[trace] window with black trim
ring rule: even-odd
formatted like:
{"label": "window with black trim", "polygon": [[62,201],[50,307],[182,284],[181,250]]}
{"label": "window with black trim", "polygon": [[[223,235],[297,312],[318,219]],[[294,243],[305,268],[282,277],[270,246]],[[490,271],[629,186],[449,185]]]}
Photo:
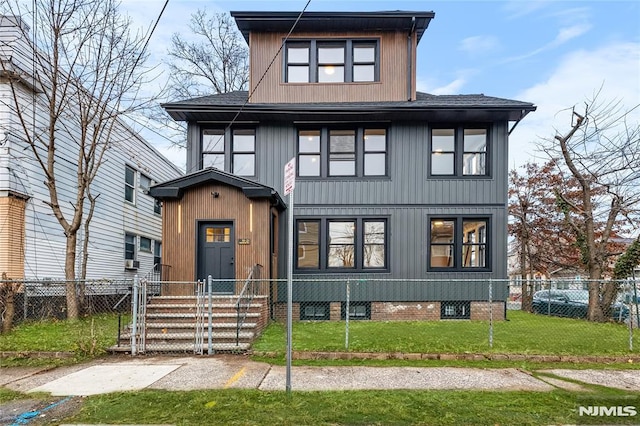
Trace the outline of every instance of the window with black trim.
{"label": "window with black trim", "polygon": [[[350,302],[349,307],[349,320],[371,320],[371,302]],[[341,305],[341,319],[344,320],[346,319],[346,304],[344,301]]]}
{"label": "window with black trim", "polygon": [[229,172],[239,176],[256,176],[256,150],[255,129],[234,129],[230,131],[223,129],[202,129],[202,155],[201,160],[202,168],[212,167],[220,170]]}
{"label": "window with black trim", "polygon": [[300,304],[300,320],[330,320],[330,302],[304,302]]}
{"label": "window with black trim", "polygon": [[154,241],[154,270],[159,271],[162,263],[162,259],[161,255],[162,251],[162,243],[159,241]]}
{"label": "window with black trim", "polygon": [[241,176],[255,176],[255,130],[233,130],[232,151],[232,173]]}
{"label": "window with black trim", "polygon": [[387,130],[383,128],[367,128],[335,129],[324,127],[319,129],[302,129],[298,131],[298,151],[297,172],[299,177],[383,177],[388,176],[388,153]]}
{"label": "window with black trim", "polygon": [[489,176],[487,157],[488,137],[488,128],[478,127],[451,127],[449,128],[432,128],[431,133],[430,175],[435,176]]}
{"label": "window with black trim", "polygon": [[284,81],[288,83],[328,83],[375,82],[379,81],[379,40],[363,40],[349,39],[347,40],[291,40],[287,42],[285,51],[284,66],[285,73]]}
{"label": "window with black trim", "polygon": [[162,203],[160,200],[156,199],[154,199],[154,213],[160,215],[161,215],[162,211]]}
{"label": "window with black trim", "polygon": [[429,257],[428,266],[430,270],[444,268],[462,270],[470,269],[489,270],[489,265],[488,253],[489,249],[488,234],[489,218],[461,217],[450,217],[436,218],[432,217],[430,221],[429,240]]}
{"label": "window with black trim", "polygon": [[296,220],[296,245],[297,249],[296,268],[300,271],[306,270],[345,271],[386,271],[388,267],[388,231],[386,218],[310,218]]}
{"label": "window with black trim", "polygon": [[452,319],[470,319],[470,301],[442,301],[441,304],[441,320]]}

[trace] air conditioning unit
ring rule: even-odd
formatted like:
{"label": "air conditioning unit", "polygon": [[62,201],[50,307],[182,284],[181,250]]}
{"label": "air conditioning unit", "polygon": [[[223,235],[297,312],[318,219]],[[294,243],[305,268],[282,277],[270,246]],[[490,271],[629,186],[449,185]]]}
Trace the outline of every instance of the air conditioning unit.
{"label": "air conditioning unit", "polygon": [[139,268],[139,261],[130,259],[125,259],[125,269],[130,269],[134,270]]}

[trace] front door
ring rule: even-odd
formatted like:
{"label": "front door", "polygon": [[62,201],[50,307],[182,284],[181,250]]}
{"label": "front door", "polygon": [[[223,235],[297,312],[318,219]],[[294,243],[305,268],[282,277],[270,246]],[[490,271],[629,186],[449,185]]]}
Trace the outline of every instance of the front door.
{"label": "front door", "polygon": [[235,273],[234,230],[232,222],[204,222],[199,224],[198,237],[198,254],[197,279],[206,281],[208,276],[211,275],[213,279],[213,292],[230,294],[234,294],[235,278]]}

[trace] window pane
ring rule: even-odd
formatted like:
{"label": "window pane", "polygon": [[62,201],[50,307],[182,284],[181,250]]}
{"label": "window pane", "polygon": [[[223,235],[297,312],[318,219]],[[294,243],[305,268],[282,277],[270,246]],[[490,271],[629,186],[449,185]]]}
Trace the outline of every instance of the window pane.
{"label": "window pane", "polygon": [[318,47],[318,63],[323,64],[344,64],[344,47]]}
{"label": "window pane", "polygon": [[383,129],[366,129],[364,135],[365,147],[365,151],[386,151],[386,131]]}
{"label": "window pane", "polygon": [[320,155],[300,155],[298,163],[298,176],[320,176]]}
{"label": "window pane", "polygon": [[368,221],[364,223],[364,251],[363,268],[381,268],[385,267],[385,240],[386,236],[385,227],[386,223],[383,221]]}
{"label": "window pane", "polygon": [[220,129],[205,129],[202,134],[203,140],[203,152],[224,152],[224,130]]}
{"label": "window pane", "polygon": [[312,130],[314,131],[299,131],[299,152],[320,153],[320,131]]}
{"label": "window pane", "polygon": [[125,186],[125,199],[126,201],[133,202],[134,200],[134,190],[133,188],[129,186]]}
{"label": "window pane", "polygon": [[309,47],[290,47],[287,49],[288,59],[289,64],[293,63],[297,63],[308,64],[309,62]]}
{"label": "window pane", "polygon": [[206,243],[223,242],[230,242],[231,228],[227,227],[206,227]]}
{"label": "window pane", "polygon": [[486,175],[486,158],[484,153],[470,154],[464,154],[463,165],[463,175]]}
{"label": "window pane", "polygon": [[328,267],[346,267],[353,268],[355,264],[354,259],[355,222],[350,221],[346,222],[329,222],[329,242]]}
{"label": "window pane", "polygon": [[438,219],[431,220],[430,233],[430,267],[453,267],[454,263],[453,254],[455,221]]}
{"label": "window pane", "polygon": [[203,154],[203,168],[212,167],[220,170],[224,170],[224,154]]}
{"label": "window pane", "polygon": [[329,174],[333,176],[355,176],[355,131],[351,130],[330,131],[330,151]]}
{"label": "window pane", "polygon": [[382,176],[386,175],[386,154],[365,154],[364,161],[364,174],[367,176]]}
{"label": "window pane", "polygon": [[126,168],[125,166],[125,181],[127,185],[134,186],[135,184],[135,170],[127,166]]}
{"label": "window pane", "polygon": [[375,61],[375,47],[371,46],[362,46],[358,47],[353,47],[353,59],[354,63],[359,63],[368,62],[370,63]]}
{"label": "window pane", "polygon": [[464,129],[464,152],[485,152],[487,140],[486,129]]}
{"label": "window pane", "polygon": [[143,189],[147,190],[150,188],[152,181],[149,177],[143,174],[141,174],[140,177],[140,187]]}
{"label": "window pane", "polygon": [[151,239],[144,237],[140,237],[140,250],[146,252],[151,252]]}
{"label": "window pane", "polygon": [[255,154],[234,154],[233,159],[233,173],[240,176],[255,176]]}
{"label": "window pane", "polygon": [[434,153],[432,155],[431,167],[432,166],[431,174],[436,175],[454,175],[454,154]]}
{"label": "window pane", "polygon": [[484,220],[463,220],[463,232],[462,263],[463,267],[486,267],[486,236],[487,222]]}
{"label": "window pane", "polygon": [[289,65],[287,69],[287,82],[294,83],[309,83],[309,66],[293,66]]}
{"label": "window pane", "polygon": [[353,65],[353,82],[370,82],[375,80],[375,65]]}
{"label": "window pane", "polygon": [[130,260],[134,260],[135,258],[135,254],[136,238],[134,235],[130,234],[125,234],[125,259]]}
{"label": "window pane", "polygon": [[318,82],[344,82],[344,66],[324,65],[318,67]]}
{"label": "window pane", "polygon": [[253,130],[235,130],[233,137],[233,148],[234,152],[254,152],[255,148],[255,136]]}
{"label": "window pane", "polygon": [[298,233],[297,237],[298,249],[298,268],[308,268],[319,269],[319,221],[298,221]]}
{"label": "window pane", "polygon": [[455,149],[455,139],[454,135],[455,133],[454,129],[432,129],[432,152],[453,152]]}
{"label": "window pane", "polygon": [[355,176],[355,154],[332,154],[331,159],[329,165],[329,174],[332,176]]}
{"label": "window pane", "polygon": [[335,130],[330,132],[330,149],[331,153],[344,152],[355,152],[355,131],[351,130],[341,131],[337,131]]}

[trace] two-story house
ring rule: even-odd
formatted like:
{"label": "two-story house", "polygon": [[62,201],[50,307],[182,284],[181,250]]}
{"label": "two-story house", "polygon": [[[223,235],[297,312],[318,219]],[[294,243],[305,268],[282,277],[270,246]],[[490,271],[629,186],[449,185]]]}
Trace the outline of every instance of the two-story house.
{"label": "two-story house", "polygon": [[[43,90],[51,90],[43,79],[34,84],[38,64],[34,57],[27,24],[20,17],[0,15],[0,145],[0,272],[13,279],[59,279],[65,277],[66,239],[60,224],[47,204],[51,199],[45,184],[45,173],[29,146],[18,113],[18,107],[28,119],[30,132],[46,134],[49,110]],[[115,279],[132,278],[137,274],[143,275],[161,263],[161,204],[148,193],[152,184],[181,176],[181,171],[123,121],[118,120],[110,134],[100,168],[91,186],[92,195],[96,197],[96,206],[89,228],[85,227],[88,208],[78,234],[76,273],[80,273],[85,244],[87,248],[87,279]],[[77,104],[70,102],[56,129],[56,147],[55,162],[59,203],[67,218],[71,217],[76,196],[78,165],[78,135],[80,131],[74,116],[78,114]],[[20,101],[16,108],[15,97]]]}
{"label": "two-story house", "polygon": [[[416,49],[435,13],[394,11],[390,12],[312,12],[301,14],[290,12],[231,12],[250,49],[250,90],[190,99],[162,105],[174,119],[188,123],[187,175],[151,188],[151,194],[163,201],[164,260],[171,266],[171,280],[222,279],[245,279],[252,264],[263,265],[265,278],[285,278],[287,254],[294,257],[292,301],[295,319],[338,319],[344,316],[345,282],[350,281],[351,314],[361,318],[394,319],[487,318],[487,281],[497,278],[492,295],[499,313],[507,299],[507,212],[508,134],[535,106],[530,103],[475,94],[438,96],[416,92]],[[294,247],[288,247],[283,182],[285,164],[294,157],[297,165],[294,195]],[[274,316],[282,316],[287,297],[282,283],[271,290]],[[238,291],[232,283],[215,288],[221,293]]]}

